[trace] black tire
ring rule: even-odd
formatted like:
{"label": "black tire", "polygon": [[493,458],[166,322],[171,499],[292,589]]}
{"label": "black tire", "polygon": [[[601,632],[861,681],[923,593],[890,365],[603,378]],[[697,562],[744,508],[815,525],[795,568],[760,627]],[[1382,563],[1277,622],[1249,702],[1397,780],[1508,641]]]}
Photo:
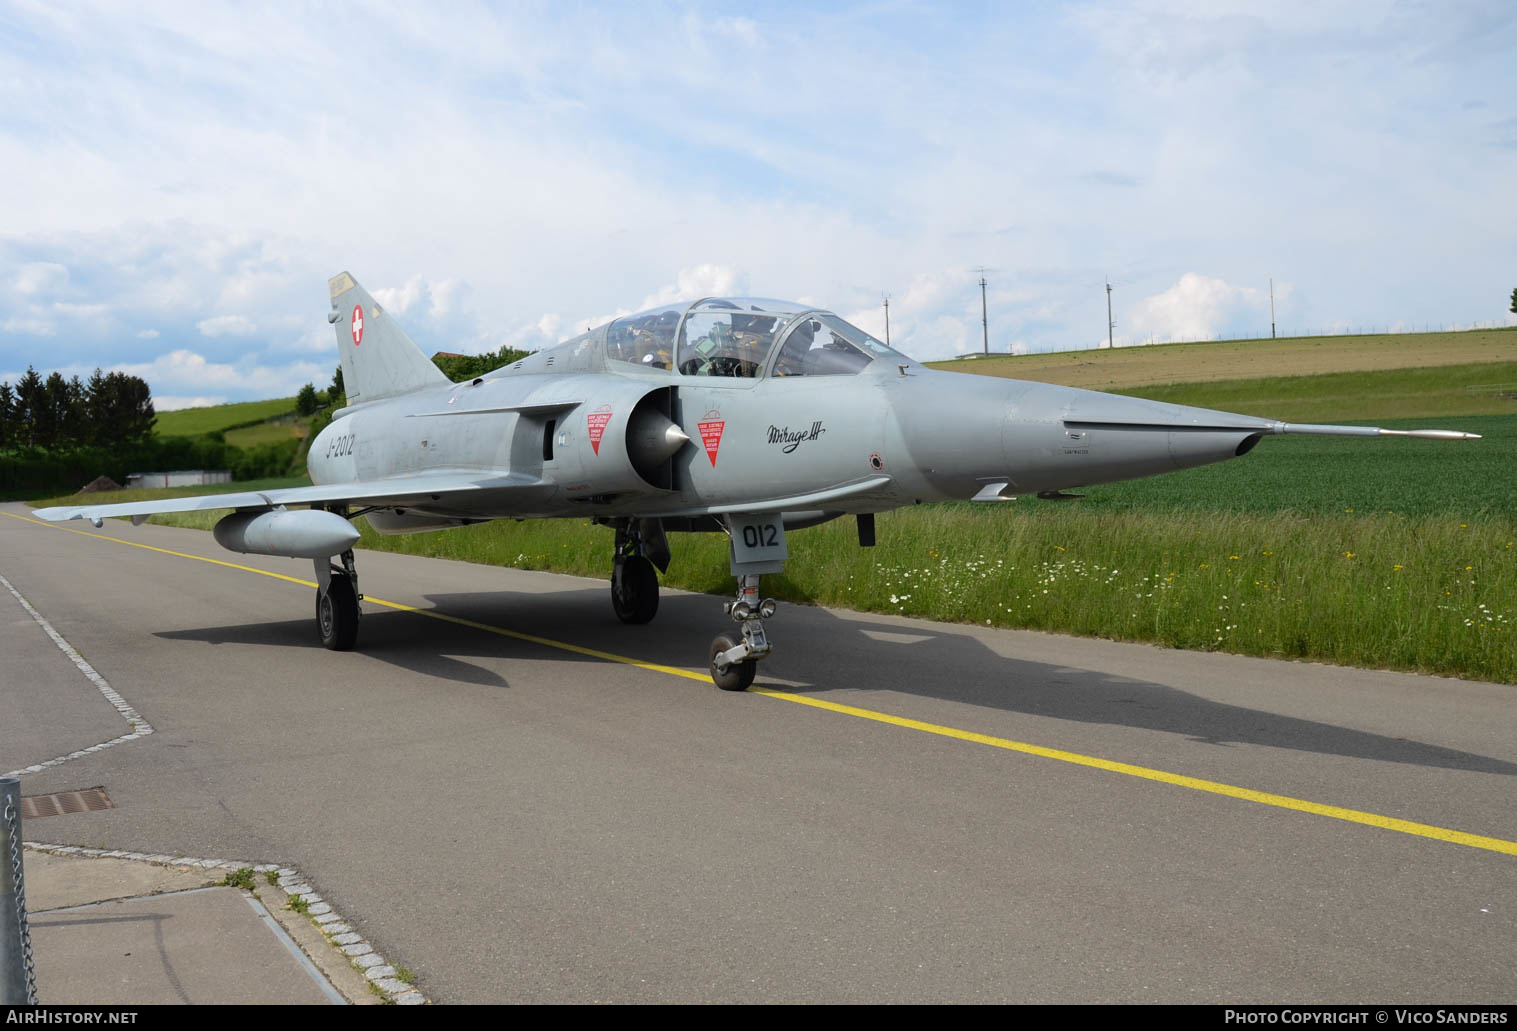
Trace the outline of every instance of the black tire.
{"label": "black tire", "polygon": [[348,576],[333,574],[326,594],[318,593],[316,608],[316,618],[319,635],[324,646],[330,650],[341,651],[351,650],[355,646],[358,628],[359,606],[356,592]]}
{"label": "black tire", "polygon": [[656,572],[651,562],[647,558],[635,555],[627,557],[616,566],[612,576],[611,591],[613,606],[617,616],[622,622],[635,625],[649,623],[654,617],[659,607],[659,586]]}
{"label": "black tire", "polygon": [[736,646],[736,642],[726,635],[719,635],[712,642],[710,650],[710,671],[714,684],[722,690],[738,692],[744,691],[753,683],[756,673],[756,660],[750,659],[743,662],[729,665],[725,671],[718,671],[716,661],[718,655]]}

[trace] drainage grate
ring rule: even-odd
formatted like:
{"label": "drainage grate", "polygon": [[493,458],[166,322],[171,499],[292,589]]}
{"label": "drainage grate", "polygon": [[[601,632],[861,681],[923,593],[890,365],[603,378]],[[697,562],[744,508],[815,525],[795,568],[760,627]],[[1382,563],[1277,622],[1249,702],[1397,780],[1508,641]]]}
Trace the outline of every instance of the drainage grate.
{"label": "drainage grate", "polygon": [[20,801],[22,819],[32,819],[91,811],[100,811],[116,807],[102,786],[39,796],[22,796]]}

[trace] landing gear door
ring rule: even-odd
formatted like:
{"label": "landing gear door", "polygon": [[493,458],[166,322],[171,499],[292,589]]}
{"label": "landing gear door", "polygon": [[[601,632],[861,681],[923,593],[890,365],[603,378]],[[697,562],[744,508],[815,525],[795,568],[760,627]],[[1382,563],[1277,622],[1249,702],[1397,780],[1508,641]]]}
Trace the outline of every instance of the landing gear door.
{"label": "landing gear door", "polygon": [[734,576],[781,572],[788,555],[782,516],[779,512],[759,514],[735,514],[727,517],[731,535],[731,570]]}

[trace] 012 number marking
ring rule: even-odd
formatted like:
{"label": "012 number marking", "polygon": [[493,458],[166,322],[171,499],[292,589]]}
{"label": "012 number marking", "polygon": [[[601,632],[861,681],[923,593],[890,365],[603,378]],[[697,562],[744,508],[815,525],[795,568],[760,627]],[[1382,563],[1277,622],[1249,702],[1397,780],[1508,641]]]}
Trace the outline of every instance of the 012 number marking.
{"label": "012 number marking", "polygon": [[778,544],[778,535],[776,527],[772,524],[757,525],[753,524],[745,524],[742,528],[742,535],[745,546],[749,548],[772,548]]}

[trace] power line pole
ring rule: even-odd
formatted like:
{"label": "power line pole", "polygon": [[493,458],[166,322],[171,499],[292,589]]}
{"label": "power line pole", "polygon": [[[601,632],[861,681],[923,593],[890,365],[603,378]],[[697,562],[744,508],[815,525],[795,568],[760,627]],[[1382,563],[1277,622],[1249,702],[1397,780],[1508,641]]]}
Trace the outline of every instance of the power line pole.
{"label": "power line pole", "polygon": [[982,289],[982,329],[984,354],[988,357],[988,311],[986,303],[986,288],[987,284],[984,274],[987,270],[984,266],[977,270],[981,273],[979,284]]}
{"label": "power line pole", "polygon": [[1114,348],[1114,322],[1112,316],[1111,299],[1112,287],[1108,279],[1105,287],[1107,295],[1108,313],[1108,349]]}
{"label": "power line pole", "polygon": [[888,347],[890,343],[889,308],[889,297],[886,293],[884,296],[884,309],[885,321],[886,343]]}
{"label": "power line pole", "polygon": [[1270,287],[1271,321],[1271,338],[1275,340],[1276,334],[1275,309],[1274,302],[1272,276],[1269,281]]}

